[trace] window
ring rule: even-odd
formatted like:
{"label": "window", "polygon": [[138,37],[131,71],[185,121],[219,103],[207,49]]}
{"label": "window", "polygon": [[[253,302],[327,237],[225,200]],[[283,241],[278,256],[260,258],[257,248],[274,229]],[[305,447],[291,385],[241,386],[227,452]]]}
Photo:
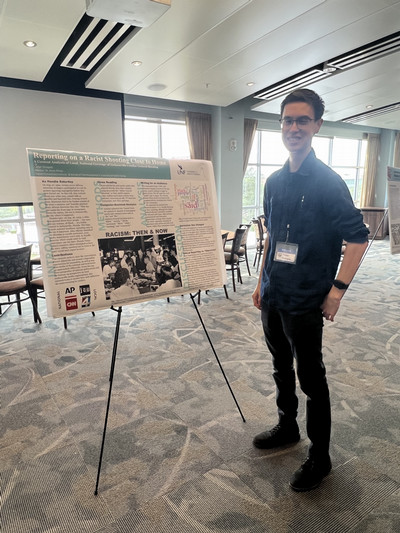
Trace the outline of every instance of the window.
{"label": "window", "polygon": [[340,175],[346,183],[352,196],[355,205],[359,206],[364,172],[364,164],[366,156],[367,144],[367,140],[363,140],[340,138],[334,138],[320,137],[316,136],[313,140],[313,146],[318,157]]}
{"label": "window", "polygon": [[0,208],[0,246],[6,248],[11,248],[15,246],[32,244],[32,256],[39,256],[38,236],[34,215],[34,210],[32,205],[22,205],[18,206],[12,205],[2,205]]}
{"label": "window", "polygon": [[287,152],[281,140],[281,133],[272,131],[258,130],[255,135],[249,161],[243,181],[243,186],[242,219],[243,223],[248,223],[255,217],[263,213],[263,193],[265,181],[272,173],[283,165],[287,158]]}
{"label": "window", "polygon": [[179,121],[150,119],[138,117],[133,117],[125,120],[126,152],[128,156],[143,157],[156,157],[170,159],[190,159],[190,154],[185,122]]}
{"label": "window", "polygon": [[[243,182],[242,222],[247,223],[263,212],[263,191],[265,182],[269,175],[283,165],[288,156],[287,152],[282,142],[281,133],[276,131],[257,130]],[[313,139],[313,147],[318,158],[335,170],[345,181],[356,205],[359,205],[364,171],[364,164],[367,146],[367,141],[354,139],[316,136]]]}

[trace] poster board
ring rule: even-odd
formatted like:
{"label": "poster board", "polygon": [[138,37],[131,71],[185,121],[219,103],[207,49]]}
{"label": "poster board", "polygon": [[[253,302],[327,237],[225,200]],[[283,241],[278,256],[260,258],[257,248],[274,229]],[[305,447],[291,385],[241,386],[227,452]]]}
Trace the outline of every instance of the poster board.
{"label": "poster board", "polygon": [[388,203],[389,225],[389,229],[391,253],[394,254],[400,253],[400,168],[392,167],[388,166],[387,170],[388,184]]}
{"label": "poster board", "polygon": [[48,316],[58,317],[189,293],[202,289],[222,287],[226,282],[226,272],[217,207],[214,176],[211,162],[200,160],[173,160],[131,157],[119,155],[35,149],[27,149],[34,206],[39,236],[40,255],[43,272]]}

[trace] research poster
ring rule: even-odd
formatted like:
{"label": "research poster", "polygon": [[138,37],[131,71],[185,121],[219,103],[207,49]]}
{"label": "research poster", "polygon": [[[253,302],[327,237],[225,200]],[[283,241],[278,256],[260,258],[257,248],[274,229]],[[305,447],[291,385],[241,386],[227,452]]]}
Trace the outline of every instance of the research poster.
{"label": "research poster", "polygon": [[389,224],[389,228],[391,252],[393,254],[400,253],[400,168],[391,167],[389,166],[387,170],[388,182],[388,202]]}
{"label": "research poster", "polygon": [[56,318],[73,314],[124,305],[220,287],[226,283],[226,273],[216,198],[215,181],[211,162],[200,160],[171,160],[38,149],[27,149],[35,213],[39,235],[40,255],[43,272],[48,316]]}

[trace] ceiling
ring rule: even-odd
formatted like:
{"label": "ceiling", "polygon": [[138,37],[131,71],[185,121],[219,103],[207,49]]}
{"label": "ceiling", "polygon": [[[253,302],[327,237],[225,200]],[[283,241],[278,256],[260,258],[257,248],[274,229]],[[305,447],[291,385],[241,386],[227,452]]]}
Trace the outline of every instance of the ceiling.
{"label": "ceiling", "polygon": [[[75,79],[88,89],[107,91],[212,105],[225,107],[299,73],[325,63],[338,56],[400,31],[400,0],[171,0],[171,8],[147,28],[130,28],[131,32],[104,62],[87,71],[60,66],[78,32],[77,28],[83,16],[86,20],[86,0],[0,0],[0,84],[8,78],[46,83],[52,78],[65,85]],[[326,104],[325,120],[334,121],[365,113],[368,105],[374,111],[400,102],[400,51],[392,51],[350,69],[340,70],[325,78],[306,85],[321,94]],[[396,109],[388,113],[363,118],[358,124],[398,130],[400,126],[400,104]],[[279,113],[280,97],[269,101],[251,97],[255,110],[268,113]],[[29,49],[22,44],[27,40],[35,41],[37,46]],[[108,0],[116,6],[123,0]],[[141,66],[133,66],[133,61],[141,61]]]}

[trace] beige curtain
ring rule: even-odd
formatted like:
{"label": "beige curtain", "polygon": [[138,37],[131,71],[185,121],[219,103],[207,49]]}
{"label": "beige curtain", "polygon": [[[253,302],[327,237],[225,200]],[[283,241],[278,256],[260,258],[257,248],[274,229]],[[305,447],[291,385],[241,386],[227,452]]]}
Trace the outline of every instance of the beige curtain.
{"label": "beige curtain", "polygon": [[200,159],[211,160],[212,156],[211,125],[211,115],[209,114],[194,112],[186,112],[186,124],[189,143],[190,154],[192,159]]}
{"label": "beige curtain", "polygon": [[394,164],[393,162],[394,167],[399,168],[400,168],[400,132],[397,132],[395,137],[394,152]]}
{"label": "beige curtain", "polygon": [[360,207],[374,207],[375,187],[378,161],[380,149],[380,134],[369,133],[367,136],[367,142],[368,140],[364,174],[360,202]]}
{"label": "beige curtain", "polygon": [[254,119],[250,119],[244,118],[244,135],[243,158],[243,175],[245,174],[249,159],[255,134],[257,129],[258,121]]}

